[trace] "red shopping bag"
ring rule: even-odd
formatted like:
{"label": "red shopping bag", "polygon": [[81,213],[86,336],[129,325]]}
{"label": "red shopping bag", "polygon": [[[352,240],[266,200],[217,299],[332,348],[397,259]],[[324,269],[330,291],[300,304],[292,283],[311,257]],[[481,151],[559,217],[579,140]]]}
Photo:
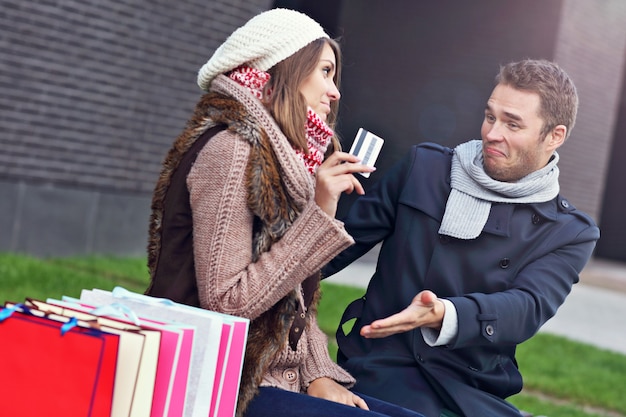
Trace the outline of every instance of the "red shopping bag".
{"label": "red shopping bag", "polygon": [[0,390],[2,397],[0,404],[0,416],[31,415],[77,417],[110,417],[119,341],[119,336],[86,327],[77,326],[75,320],[49,316],[40,317],[29,313],[29,309],[17,306],[16,311],[6,308],[0,311],[0,368],[2,372],[0,379]]}

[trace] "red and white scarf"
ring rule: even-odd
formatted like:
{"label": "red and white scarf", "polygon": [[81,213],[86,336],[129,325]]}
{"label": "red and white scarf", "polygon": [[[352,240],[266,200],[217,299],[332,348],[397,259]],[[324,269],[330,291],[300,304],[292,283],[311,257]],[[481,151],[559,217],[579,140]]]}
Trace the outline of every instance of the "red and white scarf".
{"label": "red and white scarf", "polygon": [[242,86],[247,88],[252,94],[260,100],[263,100],[263,88],[270,78],[270,74],[260,70],[244,66],[240,66],[228,74],[230,78]]}
{"label": "red and white scarf", "polygon": [[[317,169],[324,159],[325,154],[331,139],[334,134],[333,130],[309,107],[307,110],[307,120],[305,128],[305,134],[307,141],[308,152],[306,155],[303,151],[294,148],[296,153],[310,173],[314,175]],[[261,101],[263,98],[263,89],[265,85],[270,79],[270,75],[266,72],[253,68],[242,66],[230,72],[229,77],[247,89]]]}

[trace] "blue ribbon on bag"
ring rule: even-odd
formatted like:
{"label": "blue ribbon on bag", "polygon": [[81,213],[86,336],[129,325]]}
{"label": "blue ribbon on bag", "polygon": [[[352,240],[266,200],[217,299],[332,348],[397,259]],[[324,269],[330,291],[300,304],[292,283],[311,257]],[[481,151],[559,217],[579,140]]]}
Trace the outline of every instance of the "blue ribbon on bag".
{"label": "blue ribbon on bag", "polygon": [[0,322],[4,321],[5,319],[9,317],[16,311],[18,307],[26,307],[20,304],[16,304],[11,307],[6,307],[1,310],[0,311]]}
{"label": "blue ribbon on bag", "polygon": [[[30,308],[23,304],[18,303],[10,307],[6,307],[0,310],[0,322],[2,322],[6,319],[10,317],[14,312],[20,310],[26,313],[34,316]],[[70,320],[62,325],[60,330],[62,336],[78,324],[78,320],[73,316]]]}
{"label": "blue ribbon on bag", "polygon": [[78,321],[76,317],[72,317],[70,320],[61,326],[61,334],[62,336],[74,327],[76,327],[78,323]]}
{"label": "blue ribbon on bag", "polygon": [[141,322],[137,315],[127,306],[123,304],[119,303],[112,303],[112,304],[101,306],[92,310],[91,314],[99,316],[105,316],[118,317],[128,319],[134,323],[135,325],[140,326]]}
{"label": "blue ribbon on bag", "polygon": [[111,292],[112,297],[122,299],[127,299],[136,301],[145,304],[157,306],[174,306],[177,304],[170,299],[162,298],[158,298],[141,294],[134,293],[120,286],[116,286]]}

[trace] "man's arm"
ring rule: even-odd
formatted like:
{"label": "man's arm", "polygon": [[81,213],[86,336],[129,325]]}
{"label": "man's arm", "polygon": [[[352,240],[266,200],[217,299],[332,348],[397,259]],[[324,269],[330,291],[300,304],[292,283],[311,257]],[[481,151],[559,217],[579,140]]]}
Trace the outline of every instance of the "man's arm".
{"label": "man's arm", "polygon": [[[577,236],[577,241],[563,247],[528,265],[517,277],[515,287],[507,290],[490,294],[474,293],[459,297],[452,297],[445,303],[432,292],[427,290],[419,293],[407,308],[398,313],[363,326],[360,334],[367,338],[379,338],[420,328],[426,330],[425,340],[431,345],[447,345],[451,348],[464,347],[474,345],[489,345],[495,343],[518,344],[534,335],[544,323],[554,315],[569,293],[573,284],[578,281],[578,274],[590,257],[599,235],[597,227],[593,226],[587,228]],[[443,325],[446,310],[453,312],[456,320],[448,321],[443,340],[436,340]],[[448,303],[454,305],[451,310]],[[434,329],[434,333],[427,329]]]}
{"label": "man's arm", "polygon": [[358,197],[351,207],[347,215],[341,219],[344,223],[346,230],[355,240],[355,244],[346,249],[322,269],[322,277],[328,277],[338,272],[369,251],[376,245],[385,239],[394,229],[398,199],[405,185],[408,174],[413,165],[416,153],[414,147],[409,153],[382,176],[380,180],[369,189],[365,195]]}

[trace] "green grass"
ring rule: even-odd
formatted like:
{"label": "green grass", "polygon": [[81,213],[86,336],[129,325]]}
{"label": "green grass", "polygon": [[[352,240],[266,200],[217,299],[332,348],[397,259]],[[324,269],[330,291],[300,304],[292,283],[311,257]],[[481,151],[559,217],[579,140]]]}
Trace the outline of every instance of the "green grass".
{"label": "green grass", "polygon": [[[537,416],[560,417],[626,417],[626,398],[623,394],[626,383],[626,356],[607,351],[550,334],[540,333],[519,347],[517,359],[525,381],[525,387],[523,392],[509,399],[516,406]],[[38,259],[21,255],[0,253],[0,302],[7,301],[21,302],[26,297],[39,299],[58,298],[62,296],[79,297],[81,289],[99,288],[109,290],[118,285],[136,292],[143,292],[149,283],[145,258],[90,257]],[[336,357],[335,330],[345,306],[351,301],[363,295],[363,289],[322,282],[323,297],[319,307],[319,325],[329,336],[329,348],[332,357]]]}
{"label": "green grass", "polygon": [[554,399],[548,400],[536,394],[532,395],[521,393],[508,400],[520,409],[531,413],[535,416],[562,417],[594,417],[621,416],[621,414],[607,414],[606,410],[599,411],[599,413],[595,413],[583,407],[575,405],[570,405],[566,400],[565,402],[555,401]]}
{"label": "green grass", "polygon": [[517,355],[518,363],[525,381],[525,391],[545,394],[552,397],[554,402],[564,401],[579,406],[614,411],[622,415],[626,414],[626,397],[624,391],[626,384],[626,356],[597,348],[546,333],[540,333],[520,346]]}
{"label": "green grass", "polygon": [[0,301],[23,301],[25,297],[38,299],[59,298],[64,295],[72,297],[79,297],[81,289],[99,288],[109,290],[118,285],[137,292],[142,292],[146,289],[148,282],[148,274],[145,259],[105,257],[88,257],[56,259],[39,259],[17,254],[0,253]]}

